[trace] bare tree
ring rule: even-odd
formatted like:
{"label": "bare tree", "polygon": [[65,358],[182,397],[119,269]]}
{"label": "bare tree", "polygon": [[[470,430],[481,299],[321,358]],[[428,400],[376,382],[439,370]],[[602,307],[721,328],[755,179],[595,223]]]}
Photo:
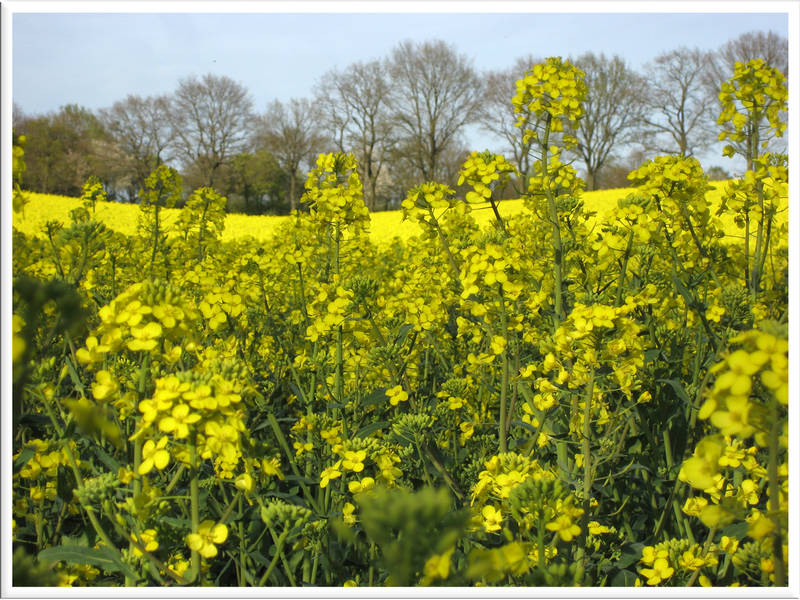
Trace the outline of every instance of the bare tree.
{"label": "bare tree", "polygon": [[[516,82],[524,77],[527,71],[534,65],[543,61],[529,55],[516,59],[514,67],[501,71],[492,71],[484,74],[484,92],[479,111],[478,121],[483,129],[497,136],[507,145],[502,151],[507,153],[519,171],[523,187],[527,186],[530,169],[530,155],[532,140],[524,141],[524,131],[516,126],[517,116],[513,107],[512,98],[516,93]],[[521,193],[525,190],[517,190]]]}
{"label": "bare tree", "polygon": [[13,101],[12,108],[12,129],[16,131],[22,125],[26,118],[26,116],[21,106],[17,103]]}
{"label": "bare tree", "polygon": [[597,189],[602,168],[620,147],[630,142],[633,134],[644,113],[643,95],[644,85],[642,78],[627,66],[622,58],[616,55],[608,59],[604,54],[597,55],[589,51],[573,61],[585,74],[587,93],[584,102],[584,115],[580,120],[576,135],[578,143],[575,151],[583,162],[586,170],[588,187],[592,190]]}
{"label": "bare tree", "polygon": [[763,59],[771,66],[781,71],[784,76],[788,78],[788,40],[774,32],[751,31],[727,42],[713,54],[708,74],[707,84],[717,93],[719,93],[720,84],[733,76],[735,62],[746,62],[750,60],[759,58]]}
{"label": "bare tree", "polygon": [[700,151],[712,140],[716,138],[715,117],[714,111],[718,102],[704,87],[712,57],[710,52],[682,47],[660,54],[647,67],[647,77],[649,88],[644,97],[649,111],[643,121],[643,145],[650,151],[669,154],[677,153],[682,156],[691,156]]}
{"label": "bare tree", "polygon": [[[708,95],[713,98],[717,112],[716,117],[719,112],[718,96],[720,92],[721,84],[733,76],[735,63],[740,62],[745,63],[754,59],[764,59],[769,66],[778,69],[788,80],[788,39],[774,32],[752,31],[743,34],[729,41],[712,54],[709,66],[704,81]],[[768,148],[771,152],[786,152],[787,138],[771,138]],[[786,112],[780,114],[782,121],[789,117]]]}
{"label": "bare tree", "polygon": [[365,184],[366,204],[370,210],[375,210],[378,182],[388,151],[392,145],[392,133],[388,105],[390,89],[385,66],[378,60],[365,63],[358,62],[349,66],[342,72],[333,70],[325,74],[317,87],[317,102],[337,147],[341,152],[353,152],[358,159],[362,180]]}
{"label": "bare tree", "polygon": [[128,95],[125,99],[114,103],[111,108],[100,111],[101,118],[117,149],[125,158],[131,169],[131,184],[137,190],[141,188],[150,172],[169,158],[166,152],[173,139],[173,133],[168,116],[169,99],[165,96],[143,98],[137,95]]}
{"label": "bare tree", "polygon": [[298,201],[297,186],[301,164],[310,162],[314,153],[325,143],[325,139],[319,132],[320,128],[317,106],[307,98],[298,99],[293,98],[285,104],[277,100],[273,101],[259,121],[256,138],[257,144],[272,153],[289,176],[289,196],[290,210],[296,210]]}
{"label": "bare tree", "polygon": [[467,124],[476,122],[481,96],[481,84],[467,57],[456,52],[455,47],[442,41],[428,41],[421,43],[405,41],[394,48],[388,61],[388,67],[392,80],[392,90],[391,103],[397,127],[408,148],[419,179],[430,181],[439,178],[441,174],[440,158]]}
{"label": "bare tree", "polygon": [[246,89],[228,77],[206,74],[199,80],[194,76],[181,80],[172,100],[169,114],[174,133],[174,148],[185,166],[194,165],[202,175],[203,185],[211,187],[218,169],[233,155],[246,148],[252,123],[252,102]]}

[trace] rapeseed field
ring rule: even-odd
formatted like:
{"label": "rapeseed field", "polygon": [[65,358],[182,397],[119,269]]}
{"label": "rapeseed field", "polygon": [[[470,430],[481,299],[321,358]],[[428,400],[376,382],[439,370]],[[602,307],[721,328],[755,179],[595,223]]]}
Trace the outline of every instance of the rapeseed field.
{"label": "rapeseed field", "polygon": [[[789,429],[787,158],[766,152],[750,157],[752,168],[738,181],[710,183],[696,158],[657,156],[630,173],[631,189],[586,193],[575,169],[559,160],[582,111],[582,74],[567,61],[551,57],[524,76],[512,101],[536,161],[525,196],[515,201],[496,201],[514,168],[502,156],[475,152],[462,165],[457,191],[430,181],[409,190],[399,211],[369,214],[354,154],[321,154],[308,176],[302,200],[306,210],[289,217],[253,217],[225,214],[226,200],[210,187],[197,189],[176,209],[182,191],[177,171],[163,164],[146,179],[139,206],[103,203],[98,182],[88,182],[81,200],[17,192],[13,228],[12,404],[13,442],[11,527],[16,586],[496,586],[785,587],[788,581]],[[759,61],[739,65],[728,93],[741,101],[720,116],[733,143],[745,140],[756,92],[781,102],[782,79]]]}

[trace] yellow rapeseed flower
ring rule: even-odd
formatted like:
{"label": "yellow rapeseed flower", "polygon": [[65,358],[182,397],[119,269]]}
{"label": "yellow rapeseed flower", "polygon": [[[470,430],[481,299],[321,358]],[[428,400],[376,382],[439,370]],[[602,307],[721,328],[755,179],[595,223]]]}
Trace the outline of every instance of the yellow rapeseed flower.
{"label": "yellow rapeseed flower", "polygon": [[491,505],[485,505],[481,512],[484,520],[483,525],[486,532],[493,532],[501,529],[503,518],[502,512]]}
{"label": "yellow rapeseed flower", "polygon": [[160,420],[158,426],[160,430],[166,433],[174,432],[173,434],[176,439],[181,439],[187,437],[189,433],[189,426],[195,423],[201,419],[200,415],[196,413],[190,413],[190,407],[185,404],[179,404],[172,409],[171,416],[165,417]]}
{"label": "yellow rapeseed flower", "polygon": [[397,385],[393,387],[388,389],[387,389],[385,393],[389,399],[389,401],[392,406],[397,406],[401,402],[408,401],[408,393],[403,390],[401,385]]}
{"label": "yellow rapeseed flower", "polygon": [[711,414],[710,421],[725,435],[736,435],[745,438],[752,434],[755,429],[749,423],[749,415],[752,405],[746,396],[727,396],[725,403],[727,410],[718,410]]}
{"label": "yellow rapeseed flower", "polygon": [[360,493],[365,492],[373,488],[375,484],[375,480],[371,477],[366,477],[359,481],[351,481],[348,485],[348,489],[352,494],[356,494]]}
{"label": "yellow rapeseed flower", "polygon": [[366,451],[362,450],[357,451],[345,451],[343,460],[341,465],[344,469],[356,472],[361,472],[364,468],[364,461],[366,458]]}
{"label": "yellow rapeseed flower", "polygon": [[423,569],[423,576],[420,583],[423,585],[428,585],[437,579],[446,579],[449,575],[451,557],[456,547],[453,546],[441,554],[433,554],[426,562]]}
{"label": "yellow rapeseed flower", "polygon": [[224,543],[228,536],[228,529],[226,525],[221,523],[217,524],[213,521],[209,520],[205,520],[199,525],[197,533],[191,533],[186,536],[186,543],[191,550],[196,551],[204,558],[212,558],[218,554],[217,545]]}
{"label": "yellow rapeseed flower", "polygon": [[666,558],[658,558],[654,561],[652,569],[646,568],[641,569],[640,574],[647,578],[647,584],[652,586],[657,585],[670,577],[674,574],[674,570],[669,564]]}
{"label": "yellow rapeseed flower", "polygon": [[339,460],[331,466],[323,470],[321,474],[320,487],[323,488],[327,487],[327,486],[331,480],[339,478],[342,474],[341,468],[343,460]]}
{"label": "yellow rapeseed flower", "polygon": [[[142,532],[139,538],[135,533],[131,535],[131,540],[139,543],[144,546],[144,550],[148,552],[153,552],[158,549],[159,545],[156,539],[156,533],[155,529],[147,529]],[[140,549],[134,545],[133,548],[133,555],[139,557],[143,555]]]}
{"label": "yellow rapeseed flower", "polygon": [[568,542],[581,533],[581,529],[577,524],[573,523],[572,519],[569,515],[563,514],[558,516],[555,520],[548,522],[545,526],[548,530],[556,532],[562,540]]}
{"label": "yellow rapeseed flower", "polygon": [[165,448],[169,438],[162,436],[156,444],[153,440],[147,440],[142,447],[142,461],[139,466],[138,471],[140,475],[144,475],[150,472],[154,467],[159,470],[163,470],[168,465],[170,458],[169,452]]}

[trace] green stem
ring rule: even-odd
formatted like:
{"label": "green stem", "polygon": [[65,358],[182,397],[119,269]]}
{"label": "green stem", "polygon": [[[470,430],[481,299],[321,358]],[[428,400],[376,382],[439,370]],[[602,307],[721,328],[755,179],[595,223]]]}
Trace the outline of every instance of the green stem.
{"label": "green stem", "polygon": [[[197,451],[194,439],[189,445],[189,457],[191,473],[190,488],[190,509],[191,533],[196,534],[199,529],[199,487],[197,463]],[[195,582],[199,574],[200,568],[200,556],[198,550],[191,550],[191,572],[188,579],[191,583]]]}
{"label": "green stem", "polygon": [[751,288],[750,279],[750,271],[751,273],[750,260],[750,207],[751,203],[749,194],[745,194],[743,210],[745,222],[744,245],[745,286],[751,294],[751,298],[755,299],[755,291]]}
{"label": "green stem", "polygon": [[538,549],[537,562],[538,568],[543,571],[545,567],[545,549],[544,534],[545,524],[544,513],[541,506],[538,511],[537,542]]}
{"label": "green stem", "polygon": [[[760,287],[760,283],[763,276],[765,262],[769,252],[770,243],[772,227],[772,214],[767,218],[766,229],[764,235],[764,240],[760,258],[757,265],[758,287]],[[762,214],[762,219],[766,218]]]}
{"label": "green stem", "polygon": [[[702,551],[702,555],[705,556],[708,552],[708,550],[715,534],[716,534],[717,528],[713,526],[710,530],[703,547]],[[696,569],[687,583],[685,587],[692,587],[700,575],[702,569]]]}
{"label": "green stem", "polygon": [[433,212],[433,209],[429,207],[428,210],[432,223],[447,256],[454,275],[454,281],[458,283],[460,282],[460,270],[450,248],[445,235],[440,226]]}
{"label": "green stem", "polygon": [[286,528],[276,542],[276,550],[272,560],[268,566],[268,568],[259,581],[258,586],[263,587],[276,565],[279,558],[282,554],[283,546],[288,535],[288,528]]}
{"label": "green stem", "polygon": [[288,561],[283,550],[284,545],[290,529],[291,528],[287,525],[280,537],[276,537],[275,533],[271,526],[267,525],[271,536],[276,546],[276,556],[280,557],[284,570],[284,572],[289,580],[291,586],[296,588],[296,582]]}
{"label": "green stem", "polygon": [[777,401],[772,399],[770,414],[772,424],[768,444],[768,478],[769,500],[769,512],[775,527],[773,538],[774,572],[775,584],[778,588],[785,586],[785,567],[783,559],[783,542],[780,502],[780,484],[778,478],[778,447],[782,421],[779,417]]}
{"label": "green stem", "polygon": [[316,581],[318,567],[319,561],[319,554],[315,554],[313,560],[310,581],[310,585],[314,585]]}
{"label": "green stem", "polygon": [[[84,505],[83,507],[96,533],[107,547],[121,556],[121,554],[100,523],[95,513],[94,508]],[[84,485],[74,454],[67,440],[62,440],[61,446],[66,452],[69,464],[75,478],[77,489],[82,489]],[[54,415],[46,399],[43,404],[49,417],[60,437],[63,437],[64,431],[60,426]]]}
{"label": "green stem", "polygon": [[506,420],[507,398],[509,375],[509,361],[507,349],[508,343],[507,320],[503,291],[501,286],[499,286],[499,292],[501,324],[503,338],[506,340],[506,346],[503,350],[502,355],[502,378],[500,392],[500,412],[498,424],[499,446],[499,451],[503,453],[507,452],[507,437]]}
{"label": "green stem", "polygon": [[150,268],[150,274],[152,278],[154,270],[155,260],[157,253],[158,243],[160,235],[159,228],[160,228],[159,221],[160,206],[156,203],[154,206],[154,226],[153,245],[153,249],[151,257]]}
{"label": "green stem", "polygon": [[[552,229],[554,257],[553,262],[554,284],[554,304],[553,331],[557,330],[559,324],[565,317],[563,302],[563,246],[558,212],[555,199],[546,182],[544,188],[548,206],[548,213]],[[548,149],[551,126],[552,116],[549,112],[546,117],[543,139],[541,145],[541,156],[540,161],[542,178],[546,181],[548,174]]]}
{"label": "green stem", "polygon": [[[93,507],[87,506],[83,506],[95,531],[106,546],[114,551],[121,556],[121,554],[109,537],[100,523],[96,515]],[[83,489],[84,485],[77,463],[71,448],[66,443],[62,446],[66,451],[70,465],[76,480],[76,488]]]}
{"label": "green stem", "polygon": [[762,256],[766,249],[764,246],[764,202],[763,185],[761,181],[757,180],[755,186],[758,206],[760,210],[760,217],[757,222],[756,240],[753,255],[753,268],[751,272],[752,281],[751,282],[751,293],[754,298],[758,292],[760,287]]}
{"label": "green stem", "polygon": [[[676,477],[667,503],[662,511],[653,533],[652,538],[656,540],[671,506],[673,512],[678,530],[681,534],[685,534],[693,545],[695,541],[691,528],[685,519],[676,496],[677,491],[682,484]],[[666,429],[663,433],[666,459],[669,476],[671,476],[674,463],[672,457],[671,444],[669,438],[669,434]]]}
{"label": "green stem", "polygon": [[[239,539],[239,557],[240,561],[239,568],[240,571],[239,582],[240,587],[244,586],[247,580],[245,576],[247,569],[247,564],[246,542],[244,524],[243,519],[240,518],[237,522],[238,535]],[[243,514],[243,497],[240,491],[238,495],[238,510],[240,514]],[[220,522],[225,521],[222,518]]]}
{"label": "green stem", "polygon": [[628,264],[632,249],[634,237],[633,229],[629,234],[622,265],[620,271],[619,281],[617,289],[617,294],[615,300],[615,306],[621,306],[623,300],[624,284]]}
{"label": "green stem", "polygon": [[430,449],[426,447],[426,454],[429,459],[436,469],[442,476],[448,484],[451,489],[460,501],[464,499],[464,494],[458,485],[447,470],[436,457]]}
{"label": "green stem", "polygon": [[304,481],[302,479],[299,471],[294,460],[294,457],[273,414],[269,412],[268,419],[279,443],[288,459],[294,475],[298,477],[298,482],[304,493],[305,498],[317,514],[323,514],[318,505]]}
{"label": "green stem", "polygon": [[489,202],[496,218],[498,225],[507,238],[509,234],[505,224],[498,211],[497,206],[494,200],[490,196]]}
{"label": "green stem", "polygon": [[165,496],[169,495],[179,481],[181,476],[185,472],[186,468],[184,464],[181,464],[175,473],[173,477],[167,486],[164,491]]}
{"label": "green stem", "polygon": [[595,384],[595,373],[592,369],[586,395],[583,415],[582,444],[584,478],[583,485],[583,513],[581,517],[581,543],[579,549],[581,556],[584,570],[587,566],[588,557],[589,553],[585,547],[585,542],[587,538],[586,531],[588,527],[591,498],[591,491],[593,479],[591,448],[592,431],[591,426],[592,404],[593,393]]}
{"label": "green stem", "polygon": [[425,460],[425,458],[421,450],[419,442],[415,435],[415,440],[414,440],[418,455],[422,465],[425,479],[429,487],[433,487]]}
{"label": "green stem", "polygon": [[225,510],[220,516],[217,523],[225,523],[230,515],[230,514],[238,500],[239,508],[239,512],[241,512],[241,506],[242,499],[244,494],[242,490],[237,490],[237,492],[231,500],[227,505]]}

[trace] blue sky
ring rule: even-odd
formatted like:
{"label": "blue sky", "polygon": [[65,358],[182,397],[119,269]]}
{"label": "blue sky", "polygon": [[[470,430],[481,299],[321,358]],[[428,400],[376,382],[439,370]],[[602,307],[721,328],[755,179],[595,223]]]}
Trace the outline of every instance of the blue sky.
{"label": "blue sky", "polygon": [[[660,53],[683,45],[713,50],[744,32],[769,29],[788,38],[787,14],[727,13],[519,13],[269,14],[171,14],[135,13],[29,14],[16,12],[13,17],[12,99],[29,115],[56,110],[61,106],[73,102],[94,109],[107,107],[132,92],[143,96],[173,92],[180,78],[211,73],[229,76],[249,89],[256,109],[262,112],[271,100],[310,96],[315,82],[332,67],[343,68],[356,61],[385,57],[401,40],[443,39],[471,58],[477,70],[509,68],[519,56],[576,56],[588,50],[623,56],[636,69]],[[15,11],[25,10],[24,4],[16,4]]]}

